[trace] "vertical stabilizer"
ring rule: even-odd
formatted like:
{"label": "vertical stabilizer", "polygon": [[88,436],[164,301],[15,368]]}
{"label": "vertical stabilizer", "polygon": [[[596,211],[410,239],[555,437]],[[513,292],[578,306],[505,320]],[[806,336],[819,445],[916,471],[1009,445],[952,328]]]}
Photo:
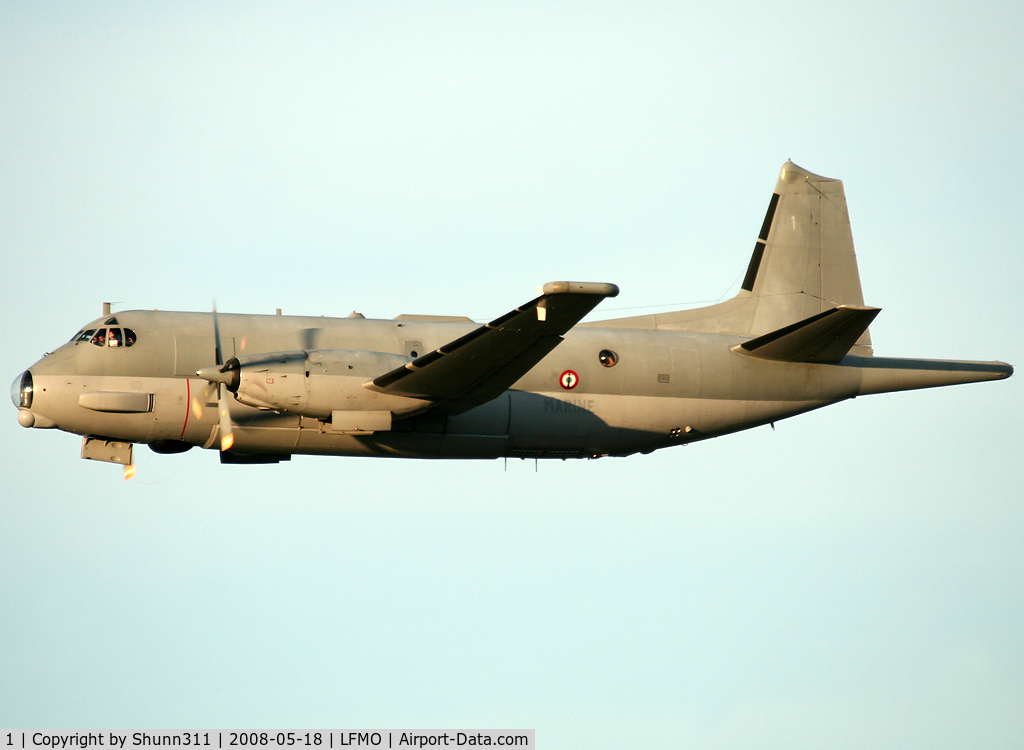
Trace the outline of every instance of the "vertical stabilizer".
{"label": "vertical stabilizer", "polygon": [[[723,303],[703,308],[600,322],[601,326],[653,328],[724,333],[757,337],[796,323],[841,305],[863,308],[864,304],[844,189],[841,181],[813,174],[789,161],[782,168],[738,295]],[[870,334],[865,330],[856,343],[854,354],[870,354]]]}
{"label": "vertical stabilizer", "polygon": [[742,289],[751,293],[754,308],[749,335],[759,335],[810,317],[840,305],[863,306],[864,302],[854,248],[845,194],[842,182],[813,174],[788,161],[782,168],[764,225],[750,262]]}

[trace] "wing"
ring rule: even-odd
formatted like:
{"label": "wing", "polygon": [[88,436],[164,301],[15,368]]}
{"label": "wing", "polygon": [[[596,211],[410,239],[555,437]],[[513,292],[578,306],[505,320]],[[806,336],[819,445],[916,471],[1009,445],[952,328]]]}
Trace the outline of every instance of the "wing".
{"label": "wing", "polygon": [[495,320],[403,366],[364,384],[369,389],[387,394],[428,400],[444,406],[449,413],[459,413],[491,400],[509,388],[561,342],[563,335],[605,298],[617,296],[619,290],[614,284],[570,282],[552,282],[545,285],[541,296]]}

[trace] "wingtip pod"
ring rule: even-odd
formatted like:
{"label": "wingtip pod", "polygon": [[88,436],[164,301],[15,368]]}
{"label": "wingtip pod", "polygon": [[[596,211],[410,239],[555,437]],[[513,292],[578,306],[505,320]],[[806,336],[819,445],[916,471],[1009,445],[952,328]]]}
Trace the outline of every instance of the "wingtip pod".
{"label": "wingtip pod", "polygon": [[589,294],[607,297],[616,297],[619,293],[618,285],[607,283],[558,281],[559,282],[547,282],[542,288],[543,294]]}
{"label": "wingtip pod", "polygon": [[849,358],[843,361],[861,368],[861,383],[859,395],[864,395],[1007,379],[1015,372],[1010,364],[999,361],[988,362],[883,358],[871,357],[867,358]]}

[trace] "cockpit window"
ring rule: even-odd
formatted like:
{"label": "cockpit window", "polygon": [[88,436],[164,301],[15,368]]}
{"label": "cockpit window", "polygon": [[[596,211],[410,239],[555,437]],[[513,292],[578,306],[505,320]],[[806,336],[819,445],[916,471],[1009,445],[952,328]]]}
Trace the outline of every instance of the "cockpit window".
{"label": "cockpit window", "polygon": [[137,340],[135,331],[128,328],[111,327],[113,328],[90,329],[79,332],[72,340],[77,343],[86,341],[96,346],[113,348],[134,346]]}
{"label": "cockpit window", "polygon": [[105,321],[104,322],[105,325],[117,325],[118,323],[117,318],[112,316]]}

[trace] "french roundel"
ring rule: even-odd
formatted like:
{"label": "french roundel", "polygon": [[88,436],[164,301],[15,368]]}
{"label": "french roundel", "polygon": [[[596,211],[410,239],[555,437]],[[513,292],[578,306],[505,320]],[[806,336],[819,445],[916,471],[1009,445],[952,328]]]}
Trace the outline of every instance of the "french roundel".
{"label": "french roundel", "polygon": [[578,384],[579,378],[576,372],[572,370],[565,370],[560,377],[560,383],[563,388],[567,390],[573,390]]}

